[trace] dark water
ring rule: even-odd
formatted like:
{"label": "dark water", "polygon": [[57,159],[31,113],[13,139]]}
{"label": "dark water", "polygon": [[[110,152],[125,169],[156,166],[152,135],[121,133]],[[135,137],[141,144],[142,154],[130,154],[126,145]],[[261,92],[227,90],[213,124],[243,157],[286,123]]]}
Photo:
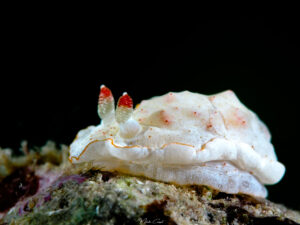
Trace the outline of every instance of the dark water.
{"label": "dark water", "polygon": [[59,143],[69,144],[79,130],[91,124],[97,124],[99,120],[97,113],[97,99],[100,84],[105,84],[111,88],[116,99],[125,91],[131,95],[135,103],[155,95],[160,95],[170,91],[188,90],[207,94],[211,94],[228,89],[234,90],[243,103],[258,114],[261,119],[268,125],[273,136],[273,143],[280,161],[286,165],[287,169],[285,177],[279,184],[269,187],[269,198],[274,201],[283,203],[290,207],[299,208],[300,199],[297,184],[299,168],[298,132],[299,122],[298,96],[299,86],[295,77],[300,73],[296,57],[296,20],[290,15],[276,15],[257,17],[236,17],[228,18],[206,17],[159,18],[155,20],[151,17],[140,20],[136,18],[100,21],[96,23],[47,19],[37,20],[29,17],[22,20],[11,20],[5,28],[2,54],[5,56],[1,66],[0,111],[0,147],[13,147],[17,152],[23,139],[28,140],[29,146],[42,146],[49,138]]}

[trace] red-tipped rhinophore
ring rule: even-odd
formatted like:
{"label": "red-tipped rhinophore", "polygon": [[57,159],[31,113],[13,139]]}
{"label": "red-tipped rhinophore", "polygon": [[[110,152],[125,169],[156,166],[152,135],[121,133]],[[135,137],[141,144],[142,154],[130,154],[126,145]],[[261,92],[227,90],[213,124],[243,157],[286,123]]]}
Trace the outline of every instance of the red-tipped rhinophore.
{"label": "red-tipped rhinophore", "polygon": [[114,113],[114,99],[111,90],[104,85],[102,85],[101,84],[100,91],[98,102],[98,113],[100,118],[103,119],[109,115],[110,113]]}
{"label": "red-tipped rhinophore", "polygon": [[115,117],[117,122],[120,123],[124,123],[131,117],[133,110],[133,102],[130,96],[125,92],[125,93],[119,98],[117,106],[116,111]]}
{"label": "red-tipped rhinophore", "polygon": [[123,107],[132,108],[133,106],[133,102],[131,97],[125,92],[119,99],[118,103],[118,107]]}
{"label": "red-tipped rhinophore", "polygon": [[111,90],[104,85],[101,85],[100,90],[99,99],[99,103],[104,102],[102,101],[113,100],[113,96]]}

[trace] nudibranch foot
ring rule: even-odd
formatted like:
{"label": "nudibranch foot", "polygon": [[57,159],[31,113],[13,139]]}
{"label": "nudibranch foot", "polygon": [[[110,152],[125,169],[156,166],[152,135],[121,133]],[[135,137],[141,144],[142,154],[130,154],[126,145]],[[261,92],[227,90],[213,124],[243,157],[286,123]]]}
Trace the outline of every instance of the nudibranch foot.
{"label": "nudibranch foot", "polygon": [[131,163],[132,164],[125,164],[119,161],[112,162],[102,161],[93,162],[93,166],[100,168],[103,170],[114,172],[113,171],[145,177],[165,182],[173,183],[179,185],[206,185],[225,193],[236,194],[240,193],[265,198],[267,195],[267,190],[254,176],[246,172],[240,170],[229,162],[219,161],[204,163],[199,165],[181,166],[168,166],[148,164],[147,165]]}

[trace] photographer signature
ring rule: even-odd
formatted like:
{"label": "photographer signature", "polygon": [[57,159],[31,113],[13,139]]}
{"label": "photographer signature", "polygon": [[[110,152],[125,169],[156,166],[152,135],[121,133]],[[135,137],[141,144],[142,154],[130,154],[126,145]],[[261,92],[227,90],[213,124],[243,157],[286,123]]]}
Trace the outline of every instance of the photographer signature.
{"label": "photographer signature", "polygon": [[148,218],[143,218],[145,219],[140,219],[140,222],[143,222],[145,224],[163,224],[164,222],[164,220],[158,219],[153,219],[149,220]]}

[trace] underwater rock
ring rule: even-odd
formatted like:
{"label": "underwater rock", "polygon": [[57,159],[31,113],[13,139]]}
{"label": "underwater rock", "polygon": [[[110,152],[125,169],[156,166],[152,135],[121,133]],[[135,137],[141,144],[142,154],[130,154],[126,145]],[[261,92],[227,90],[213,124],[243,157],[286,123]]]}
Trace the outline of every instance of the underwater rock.
{"label": "underwater rock", "polygon": [[[300,213],[286,208],[282,205],[273,203],[266,199],[243,194],[229,194],[201,185],[190,185],[182,186],[153,180],[137,176],[133,176],[115,172],[107,172],[94,168],[91,164],[71,165],[67,159],[67,151],[52,149],[64,159],[58,166],[46,160],[33,166],[28,165],[21,170],[17,169],[2,180],[1,187],[8,186],[16,191],[20,190],[17,182],[25,184],[24,173],[30,173],[28,184],[31,192],[24,191],[22,196],[1,215],[0,224],[108,224],[187,224],[300,224]],[[2,206],[4,193],[1,188],[0,202]],[[29,185],[34,179],[38,186]],[[19,178],[14,179],[19,174]]]}

